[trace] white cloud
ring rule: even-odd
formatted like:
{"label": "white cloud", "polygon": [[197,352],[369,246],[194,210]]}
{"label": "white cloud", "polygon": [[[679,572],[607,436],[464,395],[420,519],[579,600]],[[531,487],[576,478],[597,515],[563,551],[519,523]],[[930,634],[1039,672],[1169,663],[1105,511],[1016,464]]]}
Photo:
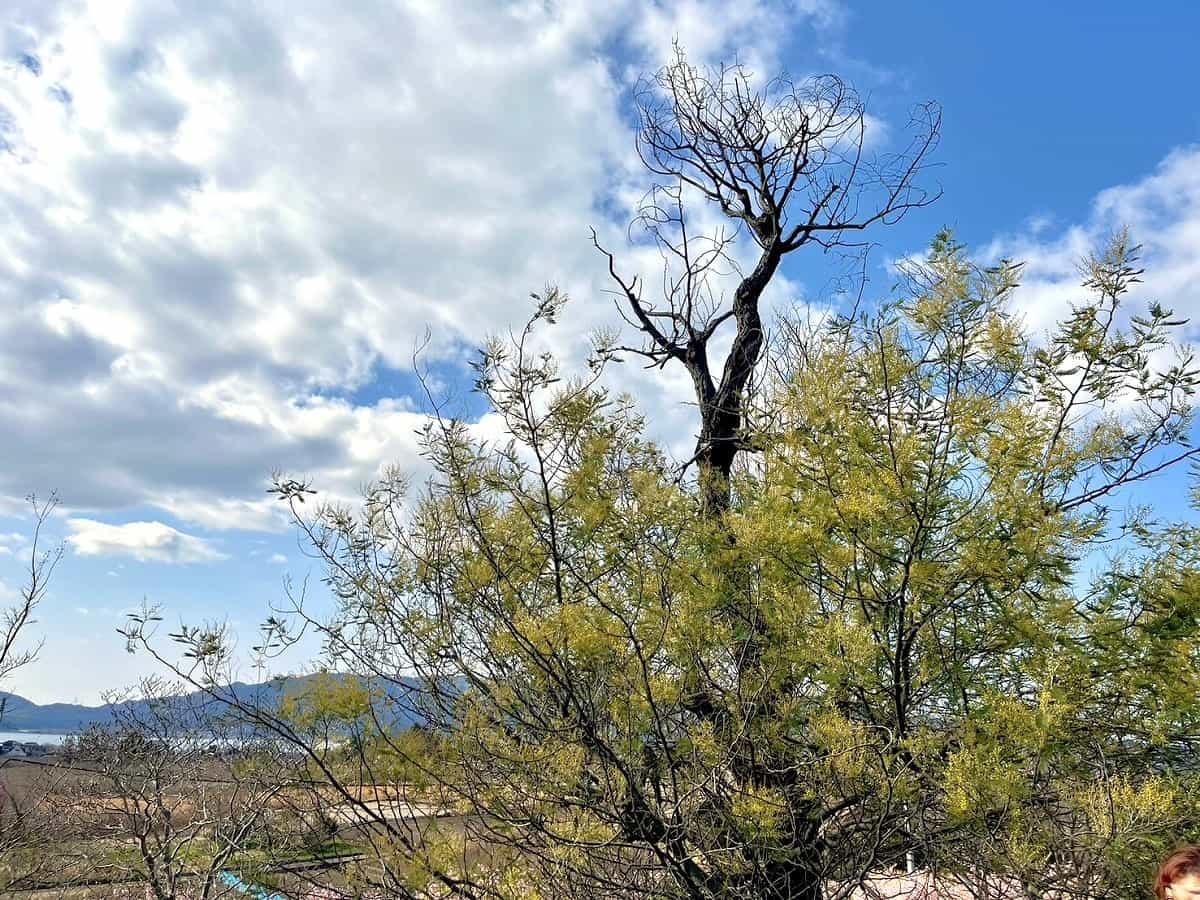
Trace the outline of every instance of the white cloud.
{"label": "white cloud", "polygon": [[692,61],[705,64],[727,62],[731,49],[736,51],[738,60],[760,77],[771,77],[779,68],[780,37],[806,20],[822,28],[833,26],[841,21],[843,14],[840,4],[826,0],[803,0],[799,2],[780,2],[776,0],[682,0],[673,3],[647,2],[631,28],[632,37],[652,59],[666,59],[671,53],[677,40]]}
{"label": "white cloud", "polygon": [[204,539],[181,532],[161,522],[153,521],[113,525],[86,518],[69,518],[66,523],[70,532],[65,540],[82,556],[128,556],[143,562],[158,562],[176,564],[206,562],[222,559],[226,556]]}
{"label": "white cloud", "polygon": [[286,564],[288,560],[287,556],[279,553],[275,553],[268,558],[268,562],[274,564],[279,565]]}
{"label": "white cloud", "polygon": [[[305,474],[335,495],[349,495],[391,461],[419,469],[410,383],[379,380],[379,372],[407,374],[413,349],[430,328],[432,355],[460,369],[466,348],[524,318],[527,292],[555,280],[575,297],[570,321],[552,337],[558,351],[579,360],[590,328],[615,319],[599,259],[587,241],[591,224],[619,247],[636,165],[622,102],[630,74],[654,68],[677,34],[699,60],[730,56],[773,66],[788,29],[834,22],[838,8],[827,0],[697,0],[486,4],[460,2],[356,5],[298,2],[180,4],[159,0],[128,4],[21,0],[0,37],[0,209],[9,225],[0,236],[0,374],[11,402],[0,406],[0,431],[16,437],[0,446],[0,506],[32,489],[59,488],[75,513],[96,516],[149,507],[208,529],[280,530],[285,523],[264,489],[274,468]],[[621,384],[662,409],[663,435],[688,434],[693,427],[682,372],[667,385],[629,366]]]}
{"label": "white cloud", "polygon": [[982,254],[990,260],[1005,256],[1025,262],[1021,288],[1014,299],[1018,310],[1032,329],[1043,332],[1068,313],[1071,305],[1085,298],[1080,283],[1079,262],[1090,253],[1099,249],[1110,235],[1128,226],[1134,240],[1142,244],[1141,263],[1146,270],[1126,309],[1126,314],[1144,313],[1146,302],[1154,299],[1191,321],[1186,335],[1194,341],[1200,333],[1200,229],[1200,147],[1179,148],[1168,155],[1152,173],[1126,184],[1111,187],[1097,194],[1087,221],[1063,228],[1056,236],[1043,219],[1034,218],[1024,233],[999,237]]}

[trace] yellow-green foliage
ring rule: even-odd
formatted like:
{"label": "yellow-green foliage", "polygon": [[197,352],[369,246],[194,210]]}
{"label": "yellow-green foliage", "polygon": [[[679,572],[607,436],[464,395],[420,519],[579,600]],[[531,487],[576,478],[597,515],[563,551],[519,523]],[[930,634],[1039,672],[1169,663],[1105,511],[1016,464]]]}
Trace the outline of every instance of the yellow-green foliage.
{"label": "yellow-green foliage", "polygon": [[950,756],[945,774],[946,812],[953,819],[982,818],[987,814],[1002,810],[1010,804],[1021,801],[1027,793],[1026,783],[1018,766],[1010,760],[1004,758],[1002,751],[995,746],[961,748]]}
{"label": "yellow-green foliage", "polygon": [[788,815],[788,803],[780,792],[767,788],[747,788],[733,796],[731,804],[731,817],[741,833],[751,842],[760,843],[768,843],[777,838],[779,825]]}
{"label": "yellow-green foliage", "polygon": [[[522,867],[492,871],[502,891],[555,894],[553,871],[658,871],[653,887],[668,896],[687,878],[736,897],[752,871],[809,854],[834,867],[900,862],[907,847],[950,869],[970,861],[1036,880],[1050,855],[1119,867],[1092,838],[1105,830],[1139,837],[1144,848],[1163,838],[1162,817],[1191,803],[1163,773],[1189,761],[1183,738],[1200,728],[1200,663],[1193,638],[1200,623],[1200,559],[1193,531],[1138,525],[1124,561],[1106,567],[1097,550],[1124,525],[1111,501],[1126,481],[1148,474],[1139,446],[1169,448],[1190,422],[1188,373],[1156,376],[1146,362],[1170,323],[1164,313],[1121,333],[1115,309],[1130,277],[1128,253],[1117,248],[1094,270],[1096,297],[1045,341],[1033,341],[1005,306],[1018,278],[1015,266],[981,270],[943,233],[900,300],[853,319],[833,319],[810,335],[796,330],[763,385],[744,437],[756,451],[735,474],[732,507],[718,519],[700,514],[694,490],[671,470],[625,399],[614,399],[590,383],[560,382],[551,360],[492,346],[480,374],[514,441],[482,445],[458,422],[427,439],[434,478],[401,529],[357,556],[354,532],[344,540],[346,619],[372,637],[372,665],[423,673],[446,702],[436,747],[411,747],[400,758],[438,754],[432,776],[457,808],[477,813],[501,840],[524,844]],[[363,691],[330,682],[287,708],[298,721],[361,718],[371,700]],[[461,845],[449,835],[429,843],[413,866],[414,884],[461,862]]]}
{"label": "yellow-green foliage", "polygon": [[1163,777],[1147,776],[1136,782],[1129,775],[1120,775],[1108,780],[1100,780],[1082,787],[1075,799],[1093,832],[1102,837],[1129,839],[1172,819],[1180,809],[1182,798],[1176,787]]}
{"label": "yellow-green foliage", "polygon": [[280,714],[300,728],[310,728],[320,723],[343,724],[355,722],[369,715],[371,708],[371,693],[360,680],[352,677],[340,677],[333,673],[324,672],[304,681],[301,688],[286,695],[280,700]]}
{"label": "yellow-green foliage", "polygon": [[395,871],[402,872],[405,886],[413,892],[423,892],[436,885],[435,876],[440,875],[461,878],[471,875],[464,865],[466,845],[464,833],[455,830],[430,827],[424,831],[417,846],[411,849],[403,845],[389,848],[388,862]]}

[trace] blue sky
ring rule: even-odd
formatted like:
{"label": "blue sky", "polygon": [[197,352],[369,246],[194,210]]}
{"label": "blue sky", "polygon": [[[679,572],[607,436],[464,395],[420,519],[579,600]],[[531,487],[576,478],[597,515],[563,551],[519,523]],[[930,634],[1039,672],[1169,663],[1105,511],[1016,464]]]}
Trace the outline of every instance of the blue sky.
{"label": "blue sky", "polygon": [[[33,699],[94,701],[148,669],[114,634],[124,612],[149,599],[174,619],[227,618],[247,643],[285,577],[314,571],[264,492],[273,468],[309,475],[330,496],[348,498],[386,462],[420,469],[414,432],[424,419],[410,358],[428,329],[432,374],[445,386],[462,386],[470,347],[523,318],[527,294],[554,280],[573,295],[570,320],[552,339],[565,359],[580,359],[590,329],[616,321],[587,227],[620,249],[637,181],[628,106],[630,79],[662,62],[675,36],[698,62],[738,57],[759,71],[839,72],[867,97],[883,150],[901,140],[908,109],[931,98],[944,107],[943,137],[929,179],[945,190],[939,203],[873,235],[869,296],[890,288],[889,261],[919,250],[947,223],[984,258],[1007,254],[1029,261],[1018,306],[1033,328],[1045,327],[1077,296],[1073,263],[1111,229],[1127,223],[1146,246],[1144,299],[1157,298],[1187,315],[1200,315],[1200,116],[1192,71],[1200,11],[1193,3],[903,3],[796,0],[557,2],[216,2],[17,0],[0,13],[0,529],[0,601],[20,583],[23,494],[58,490],[64,504],[51,529],[70,549],[30,637],[45,639],[41,658],[5,686]],[[693,433],[682,373],[661,384],[627,368],[621,386],[641,396],[664,440]],[[821,304],[826,272],[816,257],[794,260],[775,300]],[[1137,495],[1171,516],[1186,513],[1182,476]]]}

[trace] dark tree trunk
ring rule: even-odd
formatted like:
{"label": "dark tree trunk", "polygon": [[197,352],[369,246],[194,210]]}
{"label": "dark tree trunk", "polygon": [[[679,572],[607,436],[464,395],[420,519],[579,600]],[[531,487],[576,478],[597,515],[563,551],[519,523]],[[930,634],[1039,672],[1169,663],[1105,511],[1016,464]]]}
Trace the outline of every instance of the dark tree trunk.
{"label": "dark tree trunk", "polygon": [[734,341],[726,360],[719,384],[714,386],[708,370],[705,348],[689,354],[685,361],[691,373],[701,416],[701,427],[698,441],[697,460],[703,513],[710,518],[720,519],[732,503],[730,479],[735,458],[745,444],[745,409],[750,382],[763,351],[765,340],[759,304],[763,292],[778,268],[783,253],[776,239],[763,251],[754,270],[741,281],[734,295],[733,310],[736,327]]}

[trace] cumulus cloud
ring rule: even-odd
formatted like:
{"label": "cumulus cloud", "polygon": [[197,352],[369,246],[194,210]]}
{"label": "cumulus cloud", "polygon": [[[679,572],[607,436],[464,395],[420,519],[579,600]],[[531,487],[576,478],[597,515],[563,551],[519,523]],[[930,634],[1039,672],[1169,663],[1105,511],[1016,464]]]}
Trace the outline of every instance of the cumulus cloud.
{"label": "cumulus cloud", "polygon": [[1079,264],[1088,254],[1097,251],[1111,235],[1127,227],[1133,239],[1142,245],[1140,264],[1146,271],[1126,314],[1144,313],[1146,301],[1156,300],[1191,321],[1186,335],[1194,342],[1200,335],[1200,246],[1200,146],[1173,150],[1153,172],[1124,184],[1105,189],[1096,196],[1087,220],[1056,230],[1042,219],[1032,220],[1024,232],[998,238],[982,252],[990,260],[1006,257],[1025,262],[1021,286],[1015,298],[1017,309],[1034,331],[1045,331],[1069,312],[1071,304],[1083,300]]}
{"label": "cumulus cloud", "polygon": [[845,13],[841,5],[831,0],[802,0],[790,3],[773,0],[682,0],[672,3],[646,3],[630,31],[632,38],[651,59],[666,59],[678,42],[691,60],[705,64],[717,64],[726,61],[731,48],[737,48],[739,60],[760,76],[771,76],[779,67],[780,36],[806,20],[821,28],[829,28],[841,22]]}
{"label": "cumulus cloud", "polygon": [[[471,346],[523,319],[527,293],[553,280],[575,297],[570,321],[553,337],[560,354],[581,360],[592,328],[615,320],[603,268],[588,241],[589,225],[618,248],[639,184],[624,104],[633,76],[660,63],[676,35],[699,61],[738,55],[769,70],[777,64],[782,36],[806,24],[828,29],[839,16],[834,0],[636,0],[487,4],[477,2],[332,4],[307,0],[192,5],[156,0],[121,5],[83,0],[18,0],[0,34],[0,373],[6,396],[0,403],[0,508],[32,487],[57,487],[79,516],[149,508],[204,529],[278,530],[286,524],[263,490],[273,468],[303,474],[334,495],[348,496],[392,461],[422,471],[415,434],[423,419],[409,385],[391,385],[385,373],[411,373],[412,352],[430,330],[430,358],[458,372]],[[630,365],[619,385],[645,398],[662,435],[685,436],[694,430],[686,373],[646,374]],[[211,548],[186,534],[154,531],[171,550],[118,530],[102,541],[90,527],[74,535],[88,547],[131,547],[148,556],[213,558]]]}
{"label": "cumulus cloud", "polygon": [[120,525],[113,525],[87,518],[69,518],[66,523],[70,532],[66,539],[76,552],[84,556],[128,556],[140,561],[182,564],[216,561],[227,558],[209,542],[201,538],[184,533],[161,522],[153,521],[133,522]]}

